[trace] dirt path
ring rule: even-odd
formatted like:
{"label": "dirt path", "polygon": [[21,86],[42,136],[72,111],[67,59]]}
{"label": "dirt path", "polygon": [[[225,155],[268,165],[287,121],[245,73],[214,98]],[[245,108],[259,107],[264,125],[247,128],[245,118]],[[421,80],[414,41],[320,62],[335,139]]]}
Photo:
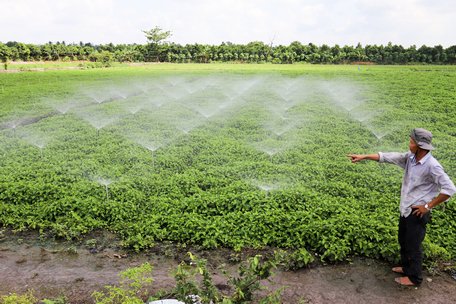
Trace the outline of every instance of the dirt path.
{"label": "dirt path", "polygon": [[[114,243],[113,239],[105,238],[104,243],[98,243],[97,249],[90,249],[85,245],[76,246],[63,242],[48,242],[45,245],[33,236],[0,240],[0,295],[5,295],[11,292],[23,293],[32,288],[37,298],[55,298],[65,295],[69,303],[93,303],[91,293],[105,285],[117,283],[117,274],[127,268],[137,266],[147,261],[153,265],[154,289],[158,290],[162,288],[170,289],[175,284],[171,273],[178,266],[178,260],[170,248],[163,247],[159,250],[150,251],[140,254],[127,254],[119,249],[105,244]],[[394,281],[395,275],[390,270],[392,265],[374,260],[357,258],[349,264],[321,266],[297,271],[276,271],[271,289],[286,286],[282,298],[284,303],[376,303],[456,303],[456,281],[450,276],[444,273],[434,276],[427,274],[425,280],[420,288],[405,288],[397,285]],[[226,259],[227,252],[206,253],[209,263],[213,267],[214,283],[219,286],[226,286],[226,279],[215,266],[220,259]],[[234,271],[238,266],[232,265],[229,270]]]}

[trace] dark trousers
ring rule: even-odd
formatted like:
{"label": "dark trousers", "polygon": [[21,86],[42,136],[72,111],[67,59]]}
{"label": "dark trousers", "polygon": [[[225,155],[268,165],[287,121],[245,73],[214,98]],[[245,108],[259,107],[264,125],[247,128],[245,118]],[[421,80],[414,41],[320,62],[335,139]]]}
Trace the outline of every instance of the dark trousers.
{"label": "dark trousers", "polygon": [[411,214],[406,218],[401,216],[399,222],[399,230],[398,237],[400,246],[401,262],[404,273],[414,284],[419,285],[422,281],[422,266],[423,254],[422,243],[424,239],[426,231],[426,225],[430,218],[430,211],[422,217]]}

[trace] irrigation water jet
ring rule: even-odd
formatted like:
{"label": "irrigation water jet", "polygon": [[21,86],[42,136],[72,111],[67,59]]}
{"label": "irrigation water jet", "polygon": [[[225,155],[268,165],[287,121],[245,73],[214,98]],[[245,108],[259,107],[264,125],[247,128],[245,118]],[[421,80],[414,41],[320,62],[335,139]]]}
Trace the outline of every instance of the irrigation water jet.
{"label": "irrigation water jet", "polygon": [[276,147],[260,146],[258,145],[254,147],[261,152],[262,152],[268,155],[270,159],[271,162],[273,162],[273,156],[283,151],[284,149],[284,147]]}
{"label": "irrigation water jet", "polygon": [[101,185],[105,187],[106,195],[106,202],[110,201],[109,200],[109,186],[113,181],[109,179],[105,179],[99,177],[94,180],[97,182]]}
{"label": "irrigation water jet", "polygon": [[112,124],[120,118],[115,116],[108,117],[103,115],[92,113],[85,112],[85,113],[81,112],[77,112],[76,115],[81,118],[88,123],[94,128],[96,129],[96,133],[98,137],[99,135],[99,131],[103,128],[111,124]]}
{"label": "irrigation water jet", "polygon": [[45,146],[44,144],[32,144],[39,149],[40,153],[40,158],[43,158],[43,150]]}
{"label": "irrigation water jet", "polygon": [[43,134],[37,133],[37,131],[33,130],[21,130],[20,134],[18,135],[22,138],[21,139],[25,141],[31,145],[34,146],[39,149],[41,159],[43,156],[43,150],[49,142],[49,138],[47,137]]}
{"label": "irrigation water jet", "polygon": [[279,187],[277,184],[273,183],[262,183],[257,181],[253,182],[255,183],[256,187],[265,192],[265,196],[268,197],[271,191],[277,190]]}
{"label": "irrigation water jet", "polygon": [[152,141],[146,139],[140,138],[133,138],[135,142],[150,151],[152,159],[152,168],[155,169],[155,160],[154,153],[163,146],[163,144]]}

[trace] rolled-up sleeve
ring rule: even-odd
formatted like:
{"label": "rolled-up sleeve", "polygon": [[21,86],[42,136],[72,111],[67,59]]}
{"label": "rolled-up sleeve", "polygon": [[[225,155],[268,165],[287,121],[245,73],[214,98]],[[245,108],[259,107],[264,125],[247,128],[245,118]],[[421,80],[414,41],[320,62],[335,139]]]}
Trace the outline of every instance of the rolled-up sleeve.
{"label": "rolled-up sleeve", "polygon": [[449,177],[444,171],[441,165],[439,165],[431,167],[431,173],[433,177],[435,183],[439,185],[440,187],[440,193],[447,195],[451,197],[452,196],[456,193],[456,188],[454,184]]}
{"label": "rolled-up sleeve", "polygon": [[379,156],[379,162],[382,163],[388,163],[397,165],[405,169],[407,161],[407,156],[408,158],[409,153],[389,152],[378,152]]}

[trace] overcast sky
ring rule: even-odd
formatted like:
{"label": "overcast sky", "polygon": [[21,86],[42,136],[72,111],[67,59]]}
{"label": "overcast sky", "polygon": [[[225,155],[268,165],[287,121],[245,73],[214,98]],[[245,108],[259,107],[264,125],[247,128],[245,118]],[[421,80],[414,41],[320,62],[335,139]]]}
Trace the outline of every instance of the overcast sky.
{"label": "overcast sky", "polygon": [[451,0],[240,0],[94,0],[0,0],[0,42],[15,41],[41,44],[50,41],[105,43],[147,43],[143,31],[158,26],[173,33],[169,41],[181,44],[193,43],[218,44],[222,42],[247,43],[253,41],[287,45],[295,40],[303,43],[326,44],[330,45],[383,44],[390,42],[404,46],[439,45],[446,47],[456,44],[456,2]]}

